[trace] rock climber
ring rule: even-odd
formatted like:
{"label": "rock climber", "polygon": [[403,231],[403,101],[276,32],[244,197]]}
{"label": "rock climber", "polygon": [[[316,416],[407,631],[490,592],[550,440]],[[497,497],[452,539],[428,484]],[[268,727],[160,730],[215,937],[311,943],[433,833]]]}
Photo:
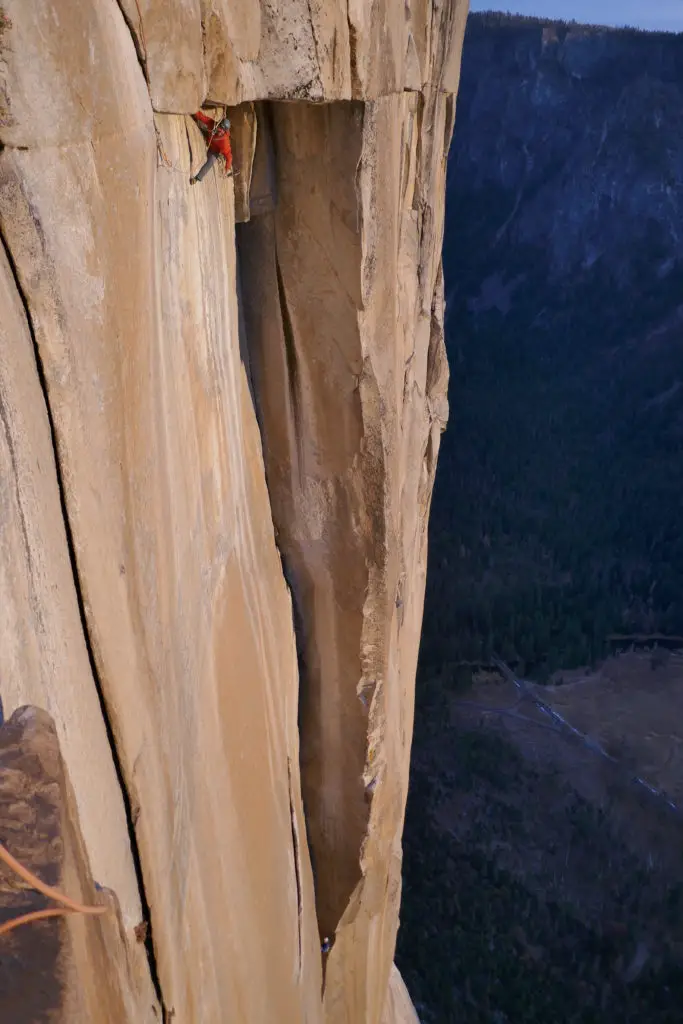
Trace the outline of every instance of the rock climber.
{"label": "rock climber", "polygon": [[232,154],[230,134],[231,121],[226,117],[218,122],[201,111],[197,111],[193,116],[207,142],[208,155],[204,164],[194,177],[190,177],[190,185],[202,181],[220,155],[224,158],[227,176],[233,175],[232,164]]}

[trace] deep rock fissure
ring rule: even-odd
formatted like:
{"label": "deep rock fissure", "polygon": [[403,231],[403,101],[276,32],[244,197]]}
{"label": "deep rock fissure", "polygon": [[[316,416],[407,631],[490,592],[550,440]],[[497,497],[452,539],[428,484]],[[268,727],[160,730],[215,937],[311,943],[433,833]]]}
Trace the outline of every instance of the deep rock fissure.
{"label": "deep rock fissure", "polygon": [[357,31],[352,21],[349,9],[350,0],[347,0],[347,21],[349,33],[349,52],[350,62],[351,96],[361,95],[361,87],[360,78],[358,72],[357,49]]}
{"label": "deep rock fissure", "polygon": [[[275,544],[280,560],[282,572],[290,597],[291,623],[296,648],[298,683],[297,729],[301,736],[301,708],[307,676],[304,663],[304,621],[294,584],[294,577],[287,556],[280,543],[272,506],[271,489],[267,471],[266,440],[258,396],[254,382],[249,354],[249,335],[245,321],[242,279],[243,274],[241,251],[248,243],[245,232],[237,230],[236,235],[237,267],[237,292],[240,354],[246,373],[264,460],[264,470]],[[292,763],[288,757],[287,763],[292,841],[297,895],[299,971],[303,969],[303,891],[301,873],[301,844],[305,844],[311,863],[314,898],[316,889],[316,875],[313,858],[313,850],[308,833],[308,817],[303,793],[301,794],[304,834],[300,835],[296,820],[296,814],[292,793]],[[275,254],[278,300],[283,332],[288,378],[287,385],[297,437],[301,437],[298,389],[298,372],[294,332],[290,317],[276,248]]]}
{"label": "deep rock fissure", "polygon": [[[280,310],[286,358],[288,381],[287,381],[296,438],[298,443],[302,436],[302,428],[299,392],[300,387],[295,335],[287,300],[280,262],[275,241],[275,254],[278,296],[278,301]],[[300,470],[300,460],[297,459],[298,467]]]}
{"label": "deep rock fissure", "polygon": [[319,44],[316,31],[312,9],[311,0],[307,0],[308,9],[316,61],[316,65],[318,70],[317,79],[317,83],[321,98],[324,94],[324,90],[321,73],[320,74],[321,65]]}
{"label": "deep rock fissure", "polygon": [[[308,667],[306,654],[316,630],[313,592],[318,583],[308,575],[313,568],[297,554],[297,541],[290,536],[282,513],[279,474],[283,465],[268,452],[275,439],[267,416],[269,359],[265,349],[259,361],[260,314],[252,325],[247,314],[246,330],[255,330],[255,404],[265,463],[266,479],[280,556],[292,599],[299,670],[299,727],[304,818],[313,878],[316,915],[321,938],[333,937],[363,874],[363,849],[368,840],[372,791],[366,792],[362,779],[367,757],[367,708],[363,713],[363,726],[354,725],[354,743],[363,749],[351,771],[359,782],[350,829],[334,849],[333,864],[328,862],[329,849],[320,837],[322,809],[315,791],[327,769],[327,748],[320,749],[320,727],[316,720],[320,701],[325,699],[315,667]],[[276,177],[280,180],[278,212],[273,215],[272,229],[250,235],[249,224],[241,225],[239,243],[244,252],[252,240],[264,263],[273,262],[268,286],[274,294],[271,316],[278,320],[277,343],[280,347],[283,405],[288,408],[289,424],[279,423],[277,430],[289,432],[288,471],[291,475],[294,494],[306,492],[303,467],[312,427],[307,415],[306,396],[311,368],[305,342],[309,322],[306,303],[291,276],[293,255],[288,220],[298,202],[305,198],[300,181],[290,173],[291,156],[287,148],[294,107],[302,109],[302,132],[308,124],[305,112],[321,108],[303,103],[288,105],[288,118],[282,128],[283,139],[274,131]],[[334,124],[312,122],[308,129],[351,132],[359,152],[344,162],[344,187],[350,191],[349,215],[356,230],[354,257],[359,258],[363,224],[363,204],[361,191],[363,119],[357,116],[352,122],[348,109],[359,114],[367,105],[340,101],[322,105]],[[253,267],[250,276],[248,264],[259,263],[249,259],[243,282],[245,306],[259,304],[268,278]],[[329,275],[334,296],[347,292],[333,265],[314,268],[319,280]],[[338,200],[325,180],[319,186],[329,202]],[[331,328],[317,320],[317,327],[330,333]],[[283,527],[284,536],[278,540],[277,527]],[[358,699],[349,693],[348,704]],[[355,729],[362,728],[362,741]],[[265,345],[276,344],[274,336]]]}
{"label": "deep rock fissure", "polygon": [[292,797],[292,780],[291,761],[288,757],[287,767],[292,841],[297,900],[297,928],[298,950],[298,960],[299,972],[302,968],[303,954],[302,920],[303,910],[303,898],[300,861],[300,845],[294,803]]}
{"label": "deep rock fissure", "polygon": [[141,12],[138,4],[138,0],[135,1],[139,19],[140,39],[134,29],[131,19],[127,14],[122,4],[122,0],[114,0],[120,11],[125,24],[130,34],[139,64],[149,92],[150,88],[150,83],[147,68],[147,59],[146,44],[144,36],[144,29]]}
{"label": "deep rock fissure", "polygon": [[168,1017],[161,986],[153,943],[151,913],[146,893],[141,858],[135,831],[132,805],[108,712],[91,639],[80,578],[74,540],[69,517],[55,424],[50,401],[46,376],[29,304],[10,247],[0,227],[0,240],[9,265],[18,295],[23,307],[32,344],[38,380],[45,404],[61,511],[79,616],[90,668],[96,691],[124,807],[129,841],[146,931],[145,946],[151,978],[162,1011],[164,1022]]}

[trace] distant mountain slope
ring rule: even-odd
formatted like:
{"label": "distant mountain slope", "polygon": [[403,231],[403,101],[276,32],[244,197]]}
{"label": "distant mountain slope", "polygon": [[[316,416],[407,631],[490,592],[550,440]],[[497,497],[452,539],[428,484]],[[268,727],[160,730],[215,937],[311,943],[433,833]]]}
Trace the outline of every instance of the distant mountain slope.
{"label": "distant mountain slope", "polygon": [[[546,718],[525,719],[518,691],[482,670],[465,696],[458,692],[493,651],[537,679],[603,655],[610,633],[683,633],[683,38],[581,28],[499,16],[469,18],[449,175],[445,246],[446,336],[451,368],[450,423],[442,443],[431,520],[427,589],[404,846],[402,921],[396,958],[423,1024],[539,1024],[599,1021],[663,1024],[679,1021],[683,987],[681,818],[631,786],[635,774],[660,781],[652,766],[666,764],[665,788],[672,785],[669,722],[676,722],[675,679],[665,668],[667,652],[608,660],[592,689],[574,687],[583,711],[571,706],[571,685],[553,690],[569,720],[593,739],[610,733],[610,762],[554,729]],[[664,722],[653,726],[648,713],[660,707]]]}
{"label": "distant mountain slope", "polygon": [[422,664],[428,672],[485,657],[492,647],[540,675],[599,656],[610,631],[683,631],[683,37],[580,27],[498,15],[469,17],[454,141],[449,165],[446,239],[447,341],[451,365],[451,421],[443,444],[434,502]]}

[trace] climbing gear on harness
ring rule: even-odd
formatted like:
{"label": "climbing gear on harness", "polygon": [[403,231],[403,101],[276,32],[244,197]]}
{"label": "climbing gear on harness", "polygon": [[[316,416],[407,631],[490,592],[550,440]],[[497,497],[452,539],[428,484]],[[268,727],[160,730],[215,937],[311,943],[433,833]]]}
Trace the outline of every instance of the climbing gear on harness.
{"label": "climbing gear on harness", "polygon": [[193,117],[206,139],[207,149],[207,158],[205,163],[199,171],[190,179],[190,183],[194,184],[202,180],[219,157],[223,157],[226,173],[228,177],[232,172],[232,153],[230,133],[231,122],[229,118],[225,117],[217,120],[205,114],[200,110],[195,113]]}

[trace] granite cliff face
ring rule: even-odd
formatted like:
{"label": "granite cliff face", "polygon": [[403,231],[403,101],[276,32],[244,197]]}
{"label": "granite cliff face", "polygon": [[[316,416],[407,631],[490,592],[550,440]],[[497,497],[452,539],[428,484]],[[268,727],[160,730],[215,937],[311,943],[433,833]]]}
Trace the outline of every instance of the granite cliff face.
{"label": "granite cliff face", "polygon": [[[407,785],[415,670],[424,590],[427,521],[440,434],[447,416],[441,253],[445,172],[467,5],[456,0],[254,3],[219,0],[3,0],[0,25],[0,283],[2,305],[0,359],[0,689],[6,713],[28,703],[49,712],[63,765],[45,780],[68,779],[52,835],[61,850],[78,834],[81,888],[97,882],[112,892],[120,927],[99,932],[97,951],[86,956],[81,918],[34,925],[57,935],[51,1011],[64,1021],[287,1022],[410,1021],[413,1008],[392,962],[400,901],[401,835]],[[236,178],[215,172],[194,188],[188,182],[206,152],[190,114],[202,104],[230,110]],[[73,1002],[72,991],[96,984],[95,970],[119,981],[97,1001]],[[16,824],[30,849],[31,815]],[[57,983],[65,963],[72,985]]]}

